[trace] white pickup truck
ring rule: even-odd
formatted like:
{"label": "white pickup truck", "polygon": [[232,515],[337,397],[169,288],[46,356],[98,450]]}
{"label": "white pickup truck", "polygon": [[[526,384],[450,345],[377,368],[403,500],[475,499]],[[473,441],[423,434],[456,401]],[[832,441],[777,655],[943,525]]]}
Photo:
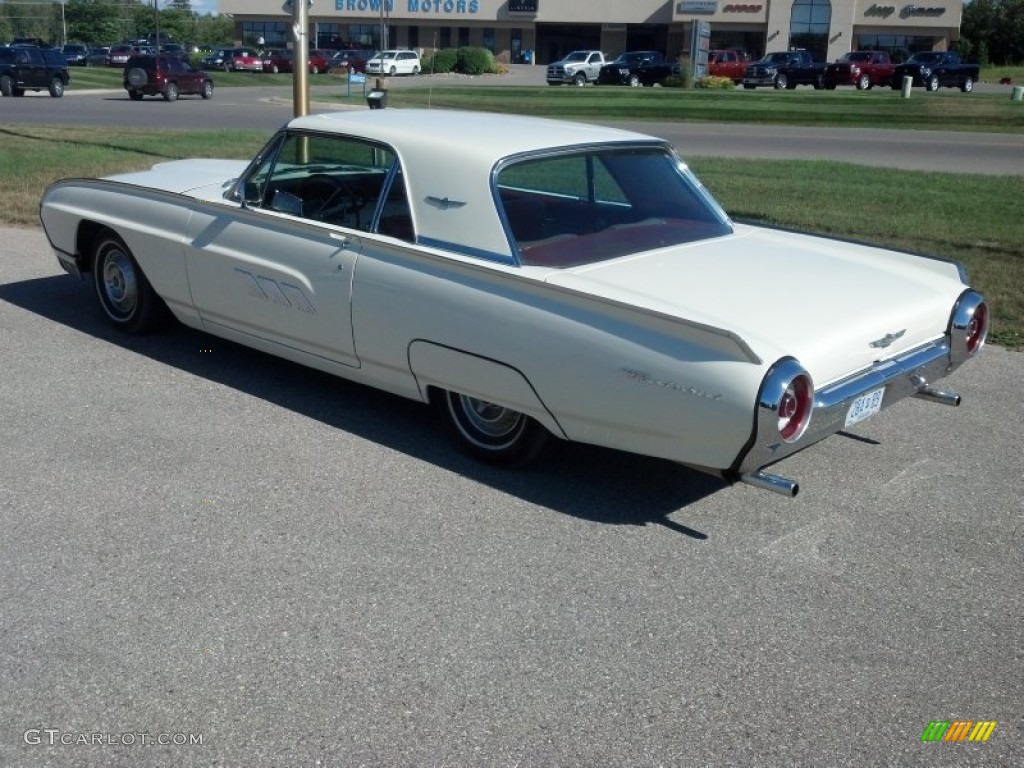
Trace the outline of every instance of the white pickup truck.
{"label": "white pickup truck", "polygon": [[569,53],[560,60],[550,64],[547,69],[546,77],[548,85],[574,84],[580,86],[596,81],[602,66],[608,62],[601,51],[591,50],[577,50]]}

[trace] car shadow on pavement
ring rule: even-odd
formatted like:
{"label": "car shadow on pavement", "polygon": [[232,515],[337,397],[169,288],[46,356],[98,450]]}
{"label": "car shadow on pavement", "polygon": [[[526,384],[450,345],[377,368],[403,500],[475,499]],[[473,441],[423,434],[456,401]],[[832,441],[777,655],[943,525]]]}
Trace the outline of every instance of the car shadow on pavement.
{"label": "car shadow on pavement", "polygon": [[676,511],[727,486],[724,481],[670,462],[591,446],[558,441],[536,464],[524,469],[512,470],[488,466],[463,455],[445,438],[430,409],[421,404],[321,372],[170,322],[165,332],[144,336],[124,335],[107,326],[92,295],[91,284],[61,275],[0,285],[0,300],[127,350],[266,401],[466,477],[539,506],[587,520],[610,525],[639,525],[657,524],[696,540],[705,540],[708,535],[669,518]]}

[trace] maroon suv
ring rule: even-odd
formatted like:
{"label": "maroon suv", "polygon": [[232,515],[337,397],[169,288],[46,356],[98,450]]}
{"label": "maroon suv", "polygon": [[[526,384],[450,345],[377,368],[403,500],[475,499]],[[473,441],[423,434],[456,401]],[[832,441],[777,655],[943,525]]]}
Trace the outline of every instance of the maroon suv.
{"label": "maroon suv", "polygon": [[125,66],[123,84],[131,100],[138,101],[147,95],[155,96],[160,95],[167,101],[175,101],[179,95],[193,94],[208,99],[212,97],[214,86],[212,79],[205,71],[193,69],[186,60],[174,56],[154,55],[140,55],[131,57]]}

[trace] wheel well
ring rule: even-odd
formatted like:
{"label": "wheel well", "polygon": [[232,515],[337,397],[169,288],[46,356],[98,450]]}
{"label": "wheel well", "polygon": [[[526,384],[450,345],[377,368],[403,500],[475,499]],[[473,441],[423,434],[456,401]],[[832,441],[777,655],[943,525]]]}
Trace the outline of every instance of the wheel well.
{"label": "wheel well", "polygon": [[75,253],[79,268],[83,272],[90,272],[92,268],[93,256],[93,247],[98,237],[105,232],[114,232],[109,227],[93,221],[83,220],[79,225],[76,237]]}

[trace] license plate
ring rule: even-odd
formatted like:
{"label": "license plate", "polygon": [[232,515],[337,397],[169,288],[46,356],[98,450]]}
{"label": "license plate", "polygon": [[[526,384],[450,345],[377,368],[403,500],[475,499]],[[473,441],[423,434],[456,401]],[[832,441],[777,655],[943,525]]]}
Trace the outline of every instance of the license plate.
{"label": "license plate", "polygon": [[852,402],[846,415],[845,426],[848,427],[865,420],[869,418],[880,411],[885,389],[884,387],[865,394],[857,398]]}

